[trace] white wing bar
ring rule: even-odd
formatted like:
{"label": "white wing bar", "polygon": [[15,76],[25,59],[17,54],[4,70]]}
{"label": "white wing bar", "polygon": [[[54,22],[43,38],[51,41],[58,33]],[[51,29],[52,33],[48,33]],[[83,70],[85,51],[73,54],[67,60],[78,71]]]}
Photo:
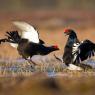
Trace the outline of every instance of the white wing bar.
{"label": "white wing bar", "polygon": [[38,32],[34,29],[34,27],[27,23],[22,21],[14,21],[13,24],[22,31],[22,33],[21,37],[24,38],[28,39],[30,41],[35,43],[39,43],[39,36]]}

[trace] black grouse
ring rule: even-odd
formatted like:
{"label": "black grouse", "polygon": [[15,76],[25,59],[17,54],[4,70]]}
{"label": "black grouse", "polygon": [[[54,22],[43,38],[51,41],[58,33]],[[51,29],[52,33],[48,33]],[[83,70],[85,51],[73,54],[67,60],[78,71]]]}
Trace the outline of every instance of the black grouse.
{"label": "black grouse", "polygon": [[16,26],[20,29],[22,30],[21,35],[17,32],[19,31],[15,31],[7,32],[6,33],[7,38],[3,39],[0,40],[0,44],[2,42],[8,42],[12,45],[10,46],[16,47],[19,53],[22,57],[30,62],[31,62],[35,65],[37,64],[31,60],[32,56],[37,55],[46,55],[54,51],[59,50],[58,46],[57,45],[49,46],[49,47],[44,45],[44,40],[43,42],[40,38],[39,40],[39,36],[38,32],[34,29],[34,27],[25,22],[23,22],[15,21],[14,24]]}
{"label": "black grouse", "polygon": [[[68,66],[68,69],[73,70],[80,70],[83,68],[79,68],[81,67],[85,67],[86,66],[91,67],[85,64],[83,65],[81,62],[93,56],[94,56],[95,48],[95,44],[89,40],[87,39],[81,42],[79,41],[76,34],[74,30],[70,29],[65,29],[64,34],[69,36],[66,44],[64,50],[63,58],[63,62]],[[81,66],[79,67],[77,66]]]}

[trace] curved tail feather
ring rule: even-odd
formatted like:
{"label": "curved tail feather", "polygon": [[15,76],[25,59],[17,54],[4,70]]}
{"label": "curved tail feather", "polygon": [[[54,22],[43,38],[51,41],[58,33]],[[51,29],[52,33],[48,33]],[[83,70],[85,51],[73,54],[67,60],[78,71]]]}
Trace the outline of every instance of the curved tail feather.
{"label": "curved tail feather", "polygon": [[0,39],[0,44],[3,42],[9,42],[11,46],[17,48],[18,44],[18,42],[19,42],[21,38],[17,31],[9,31],[11,32],[6,32],[6,34],[7,38],[3,39]]}
{"label": "curved tail feather", "polygon": [[5,36],[9,37],[7,39],[14,42],[14,43],[18,43],[21,38],[19,34],[18,35],[18,31],[11,31],[9,32],[5,32],[8,34]]}

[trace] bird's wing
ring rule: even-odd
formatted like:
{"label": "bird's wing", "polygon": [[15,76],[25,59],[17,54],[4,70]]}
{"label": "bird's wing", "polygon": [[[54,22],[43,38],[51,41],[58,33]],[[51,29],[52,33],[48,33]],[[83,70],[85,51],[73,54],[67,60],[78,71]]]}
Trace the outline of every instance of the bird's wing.
{"label": "bird's wing", "polygon": [[39,38],[39,34],[38,34],[37,30],[34,29],[34,27],[27,23],[22,21],[14,21],[13,24],[22,31],[21,37],[24,38],[28,39],[30,41],[35,43],[39,43],[40,42]]}
{"label": "bird's wing", "polygon": [[78,60],[82,61],[86,60],[86,59],[91,57],[94,56],[95,52],[95,44],[89,40],[85,40],[81,43],[80,44],[77,49],[76,53],[77,57],[76,55],[76,60],[77,60],[80,61]]}
{"label": "bird's wing", "polygon": [[72,49],[73,61],[74,62],[75,62],[77,57],[79,53],[79,49],[80,43],[74,43]]}

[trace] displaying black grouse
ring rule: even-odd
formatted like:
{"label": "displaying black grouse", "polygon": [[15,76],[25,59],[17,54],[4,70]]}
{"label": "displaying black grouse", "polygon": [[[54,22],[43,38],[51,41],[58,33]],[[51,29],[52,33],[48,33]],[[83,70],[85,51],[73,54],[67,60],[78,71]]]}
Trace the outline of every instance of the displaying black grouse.
{"label": "displaying black grouse", "polygon": [[31,60],[32,56],[37,55],[46,55],[54,51],[59,50],[58,46],[54,45],[55,46],[50,46],[48,47],[44,45],[44,41],[43,41],[39,39],[39,35],[38,33],[34,28],[34,27],[25,22],[20,22],[16,21],[15,23],[14,21],[14,25],[18,27],[18,28],[22,30],[21,35],[17,32],[19,31],[15,31],[7,32],[6,33],[7,38],[3,39],[0,40],[0,42],[8,42],[12,45],[10,46],[16,47],[19,53],[22,57],[30,62],[31,62],[35,65],[37,64]]}
{"label": "displaying black grouse", "polygon": [[[81,70],[81,68],[79,68],[87,65],[84,64],[84,65],[80,63],[85,60],[86,60],[86,59],[91,57],[94,56],[95,48],[95,44],[89,40],[85,40],[81,42],[79,41],[75,32],[73,31],[75,30],[70,29],[66,29],[64,32],[64,34],[69,36],[66,44],[64,49],[63,60],[66,65],[67,65],[70,70]],[[80,67],[76,67],[79,66],[80,66]]]}

